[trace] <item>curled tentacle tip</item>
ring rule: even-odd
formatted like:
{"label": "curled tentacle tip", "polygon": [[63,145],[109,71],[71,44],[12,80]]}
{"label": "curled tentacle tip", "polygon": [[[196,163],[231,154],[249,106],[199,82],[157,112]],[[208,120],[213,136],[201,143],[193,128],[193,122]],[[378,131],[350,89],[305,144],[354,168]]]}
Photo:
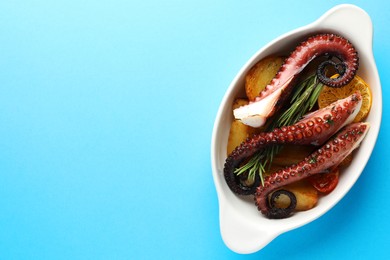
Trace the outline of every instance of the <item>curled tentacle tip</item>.
{"label": "curled tentacle tip", "polygon": [[[269,208],[268,212],[265,212],[266,216],[271,219],[280,219],[289,217],[293,212],[295,209],[297,204],[297,200],[295,195],[291,192],[286,190],[281,189],[272,193],[271,197],[268,203]],[[284,195],[288,197],[290,201],[290,204],[285,208],[278,208],[276,205],[276,200],[282,195]]]}
{"label": "curled tentacle tip", "polygon": [[[358,67],[358,62],[357,58],[352,63],[350,62],[349,64],[341,59],[337,62],[329,59],[322,62],[318,67],[316,73],[318,78],[320,82],[330,87],[338,88],[347,85],[353,79],[356,74]],[[331,78],[326,75],[328,66],[333,67],[338,75],[337,77],[332,76]]]}

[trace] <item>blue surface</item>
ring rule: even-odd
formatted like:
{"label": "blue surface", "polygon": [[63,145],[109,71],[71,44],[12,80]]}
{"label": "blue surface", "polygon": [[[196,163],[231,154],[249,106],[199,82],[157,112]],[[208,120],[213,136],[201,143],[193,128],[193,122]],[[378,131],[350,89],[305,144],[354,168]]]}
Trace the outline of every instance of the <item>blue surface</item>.
{"label": "blue surface", "polygon": [[388,244],[390,205],[388,195],[390,180],[388,158],[390,122],[387,107],[389,100],[389,40],[390,5],[388,1],[349,1],[365,9],[371,15],[375,28],[374,51],[383,87],[384,102],[383,121],[380,135],[372,157],[361,177],[346,197],[326,215],[303,227],[280,236],[260,252],[248,256],[235,254],[225,246],[220,236],[217,198],[211,173],[210,145],[213,122],[225,90],[242,65],[262,46],[281,34],[314,21],[326,11],[342,1],[301,1],[292,4],[282,1],[120,1],[1,1],[0,6],[0,162],[0,259],[266,259],[279,259],[287,255],[292,259],[380,259],[390,255]]}

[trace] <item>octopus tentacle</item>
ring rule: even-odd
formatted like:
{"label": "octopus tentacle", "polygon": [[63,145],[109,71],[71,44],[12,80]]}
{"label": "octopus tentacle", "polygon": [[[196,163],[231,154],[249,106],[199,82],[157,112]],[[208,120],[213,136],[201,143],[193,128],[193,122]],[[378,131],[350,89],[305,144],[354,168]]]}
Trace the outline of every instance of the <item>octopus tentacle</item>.
{"label": "octopus tentacle", "polygon": [[272,209],[268,203],[268,195],[273,191],[283,186],[310,176],[319,173],[327,171],[329,168],[337,166],[341,161],[355,149],[358,147],[368,131],[369,127],[369,123],[354,123],[347,126],[338,133],[335,137],[331,139],[319,149],[297,164],[278,171],[265,178],[264,185],[258,187],[255,196],[255,202],[259,210],[260,211],[269,218],[282,218],[287,217],[291,212],[291,208],[285,211],[282,209]]}
{"label": "octopus tentacle", "polygon": [[[237,147],[232,152],[226,159],[224,167],[224,177],[230,189],[235,193],[242,195],[247,195],[255,193],[256,185],[249,187],[242,184],[239,177],[234,171],[244,160],[252,156],[258,151],[271,145],[280,144],[315,145],[320,145],[327,141],[330,137],[344,126],[352,122],[360,109],[362,102],[362,97],[359,91],[346,98],[339,100],[322,109],[318,110],[307,115],[300,121],[293,125],[275,129],[271,132],[263,133],[258,134],[248,139]],[[256,184],[260,181],[257,175]]]}
{"label": "octopus tentacle", "polygon": [[[338,63],[333,59],[326,60],[320,64],[317,70],[317,75],[319,80],[326,85],[333,87],[340,87],[345,85],[351,81],[355,75],[359,65],[359,60],[357,52],[351,43],[346,39],[340,36],[333,34],[320,34],[311,37],[301,43],[296,48],[285,61],[276,75],[272,80],[253,102],[234,110],[234,116],[245,124],[255,127],[259,127],[265,124],[266,120],[279,110],[286,100],[291,92],[299,75],[302,71],[311,61],[320,56],[328,55],[338,58]],[[328,78],[325,71],[328,66],[334,66],[340,75],[336,78]]]}

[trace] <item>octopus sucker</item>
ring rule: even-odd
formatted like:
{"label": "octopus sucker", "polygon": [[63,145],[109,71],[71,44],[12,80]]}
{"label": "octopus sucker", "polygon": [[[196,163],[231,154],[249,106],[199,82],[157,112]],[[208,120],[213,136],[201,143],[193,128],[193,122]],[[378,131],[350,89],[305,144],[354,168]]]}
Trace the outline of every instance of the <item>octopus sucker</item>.
{"label": "octopus sucker", "polygon": [[[264,186],[258,186],[255,195],[255,202],[260,212],[269,218],[276,218],[274,219],[284,218],[290,216],[293,211],[290,205],[287,209],[279,208],[275,208],[269,201],[268,196],[274,191],[279,189],[283,186],[303,179],[315,174],[325,172],[334,167],[335,167],[343,160],[354,150],[358,147],[367,133],[369,128],[369,124],[361,122],[350,124],[345,127],[319,149],[307,157],[297,165],[291,166],[272,174],[264,180]],[[283,178],[284,174],[289,174],[289,178]],[[324,150],[330,151],[324,154]],[[299,174],[295,174],[296,170]],[[329,158],[329,152],[331,155]]]}
{"label": "octopus sucker", "polygon": [[[252,156],[258,151],[272,145],[284,144],[313,145],[317,146],[323,144],[333,135],[343,127],[353,121],[361,107],[362,101],[361,93],[357,92],[348,97],[337,101],[324,108],[311,113],[293,125],[274,130],[270,132],[264,132],[253,136],[242,143],[232,151],[225,161],[224,170],[224,175],[226,182],[231,190],[235,193],[241,195],[245,195],[254,194],[258,185],[261,183],[258,174],[256,174],[254,184],[250,186],[245,185],[240,181],[240,177],[235,173],[235,169],[243,162]],[[316,118],[329,118],[326,120],[313,120]],[[352,110],[354,113],[346,113],[347,110]],[[315,128],[320,128],[322,131],[316,131]]]}
{"label": "octopus sucker", "polygon": [[[300,44],[296,48],[285,61],[276,75],[255,100],[247,105],[238,108],[234,110],[234,114],[235,118],[241,120],[242,123],[254,127],[262,127],[273,114],[280,109],[289,96],[302,70],[313,60],[321,56],[325,56],[328,58],[318,66],[316,73],[319,81],[328,86],[333,87],[340,87],[349,83],[356,74],[359,64],[359,60],[357,52],[353,45],[346,39],[338,35],[332,34],[318,34],[307,39]],[[326,69],[330,66],[334,67],[339,76],[335,78],[329,78],[326,74]]]}

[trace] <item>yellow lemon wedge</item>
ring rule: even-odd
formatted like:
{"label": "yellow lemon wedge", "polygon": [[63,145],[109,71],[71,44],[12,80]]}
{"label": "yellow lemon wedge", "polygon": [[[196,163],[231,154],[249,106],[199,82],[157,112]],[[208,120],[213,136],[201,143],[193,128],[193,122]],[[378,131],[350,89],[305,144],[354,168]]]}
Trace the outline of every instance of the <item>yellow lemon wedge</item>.
{"label": "yellow lemon wedge", "polygon": [[[350,83],[342,87],[338,88],[333,88],[328,86],[324,86],[319,96],[318,100],[318,104],[320,109],[327,106],[332,103],[340,99],[346,98],[358,90],[362,96],[362,105],[360,110],[354,120],[354,122],[360,122],[366,118],[371,108],[372,100],[372,96],[370,88],[368,84],[359,76],[355,76]],[[331,77],[336,77],[339,75],[335,75]]]}

